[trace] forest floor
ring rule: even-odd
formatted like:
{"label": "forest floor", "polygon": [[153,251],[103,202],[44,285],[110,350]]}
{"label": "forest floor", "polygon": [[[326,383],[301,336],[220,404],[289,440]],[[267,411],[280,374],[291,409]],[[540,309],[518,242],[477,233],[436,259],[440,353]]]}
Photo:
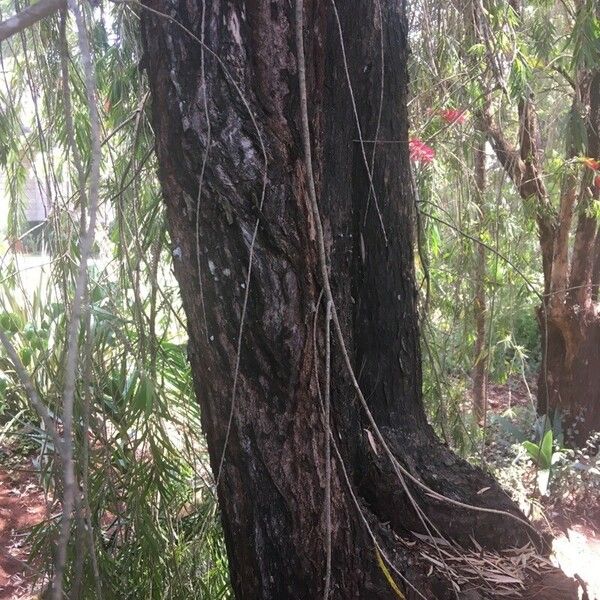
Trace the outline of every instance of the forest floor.
{"label": "forest floor", "polygon": [[539,491],[536,469],[522,446],[523,441],[534,438],[532,424],[535,418],[534,397],[535,389],[527,389],[523,383],[511,382],[505,385],[489,385],[488,390],[489,424],[483,452],[486,466],[512,494],[524,512],[540,527],[554,536],[552,561],[571,577],[576,576],[586,583],[589,600],[600,599],[600,453],[594,456],[592,452],[575,452],[561,448],[556,454],[557,463],[553,466],[547,491],[543,494]]}
{"label": "forest floor", "polygon": [[28,561],[30,550],[29,535],[31,528],[40,523],[48,516],[47,506],[44,493],[39,484],[38,476],[34,468],[30,457],[12,453],[7,447],[0,448],[0,600],[24,600],[32,597],[32,588],[37,574]]}
{"label": "forest floor", "polygon": [[[532,423],[535,413],[530,393],[524,385],[513,382],[505,385],[490,385],[488,389],[489,418],[485,437],[476,455],[512,494],[521,507],[540,527],[553,534],[554,539],[552,560],[570,576],[576,575],[586,583],[590,600],[600,600],[600,463],[600,457],[561,451],[561,458],[553,469],[547,493],[542,496],[537,489],[536,472],[521,443],[526,439],[533,439]],[[28,563],[30,544],[28,537],[31,529],[49,517],[44,493],[33,463],[35,457],[26,451],[4,446],[0,448],[0,600],[24,600],[37,597],[31,590],[38,574]]]}

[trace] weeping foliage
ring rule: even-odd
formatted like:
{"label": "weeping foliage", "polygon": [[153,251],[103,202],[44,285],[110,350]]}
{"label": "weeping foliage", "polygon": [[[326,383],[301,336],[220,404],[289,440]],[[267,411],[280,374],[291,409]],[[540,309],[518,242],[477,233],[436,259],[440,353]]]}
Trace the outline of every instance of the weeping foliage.
{"label": "weeping foliage", "polygon": [[[96,244],[88,264],[87,307],[79,334],[79,356],[74,413],[74,451],[81,504],[73,519],[64,587],[77,598],[231,598],[226,559],[213,483],[187,361],[185,325],[174,278],[152,147],[153,135],[148,117],[149,101],[144,75],[139,68],[138,15],[123,3],[93,9],[86,3],[85,14],[95,60],[102,131],[102,159]],[[86,209],[79,191],[76,157],[71,147],[60,60],[67,60],[73,133],[85,172],[89,173],[91,157],[90,128],[82,68],[74,22],[69,16],[65,29],[66,51],[61,36],[63,15],[55,15],[1,45],[0,118],[0,166],[9,202],[0,281],[0,324],[20,356],[42,401],[60,423],[64,382],[65,348]],[[31,536],[34,564],[41,564],[41,580],[51,578],[58,526],[61,515],[60,467],[50,438],[31,407],[11,360],[0,350],[0,419],[3,437],[31,448],[51,505],[51,518],[36,527]],[[26,211],[31,195],[26,188],[31,179],[48,206],[46,222],[29,233]],[[18,253],[39,233],[39,256]],[[5,6],[3,12],[16,12],[16,6]]]}

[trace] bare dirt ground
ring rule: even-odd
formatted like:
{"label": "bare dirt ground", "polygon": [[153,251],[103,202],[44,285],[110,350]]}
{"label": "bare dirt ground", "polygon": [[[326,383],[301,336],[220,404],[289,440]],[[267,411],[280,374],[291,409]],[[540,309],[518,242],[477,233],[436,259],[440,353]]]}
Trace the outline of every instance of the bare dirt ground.
{"label": "bare dirt ground", "polygon": [[31,588],[36,576],[35,570],[28,564],[29,547],[27,539],[31,527],[40,523],[48,516],[43,490],[37,485],[37,477],[33,470],[31,461],[24,457],[4,459],[0,463],[0,600],[14,600],[31,597]]}
{"label": "bare dirt ground", "polygon": [[571,577],[578,576],[584,581],[587,587],[587,592],[590,600],[600,600],[600,536],[598,532],[582,525],[575,524],[567,528],[567,532],[556,537],[553,544],[554,558],[553,562],[562,568],[565,573]]}
{"label": "bare dirt ground", "polygon": [[[553,494],[537,500],[541,509],[535,520],[540,527],[549,531],[554,536],[552,562],[561,568],[569,576],[578,578],[586,587],[589,600],[600,600],[600,494],[582,494],[581,489],[565,488],[560,496]],[[490,416],[495,415],[509,414],[511,409],[531,408],[534,413],[536,391],[533,384],[528,387],[521,381],[513,381],[508,385],[489,384],[488,389],[488,407]],[[534,471],[531,469],[522,476],[522,481],[530,491],[535,489]],[[522,508],[527,512],[527,508],[521,503]]]}
{"label": "bare dirt ground", "polygon": [[535,398],[536,389],[532,385],[526,386],[524,382],[520,380],[515,380],[503,385],[497,384],[488,384],[487,390],[488,404],[488,408],[491,412],[498,413],[520,406],[535,406],[536,399]]}

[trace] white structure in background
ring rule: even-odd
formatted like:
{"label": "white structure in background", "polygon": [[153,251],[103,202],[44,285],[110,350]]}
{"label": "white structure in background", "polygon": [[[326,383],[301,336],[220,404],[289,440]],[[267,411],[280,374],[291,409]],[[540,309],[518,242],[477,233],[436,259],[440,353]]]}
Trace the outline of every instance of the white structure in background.
{"label": "white structure in background", "polygon": [[25,218],[30,224],[34,225],[46,220],[50,209],[47,194],[43,188],[43,184],[39,181],[28,160],[26,166],[28,169],[27,177],[23,191],[24,199],[24,206]]}
{"label": "white structure in background", "polygon": [[[23,162],[23,166],[26,170],[26,178],[19,195],[19,202],[25,221],[18,234],[23,234],[29,229],[46,221],[50,212],[50,201],[44,185],[30,160],[26,157]],[[5,237],[10,203],[9,181],[5,172],[0,169],[0,237]]]}
{"label": "white structure in background", "polygon": [[[42,285],[46,284],[51,264],[46,243],[44,241],[44,224],[50,212],[49,199],[42,182],[37,180],[39,174],[28,159],[24,159],[23,166],[26,170],[25,180],[19,194],[18,200],[24,220],[17,234],[21,235],[37,225],[42,225],[19,241],[7,240],[7,225],[10,202],[9,182],[6,173],[0,168],[0,243],[4,249],[10,241],[12,250],[10,254],[17,270],[22,273],[20,288],[18,293],[23,295],[22,298],[31,298],[35,290],[40,290]],[[0,271],[5,263],[0,264]],[[4,254],[3,262],[8,255]]]}
{"label": "white structure in background", "polygon": [[[18,201],[21,212],[20,218],[23,222],[16,236],[21,236],[33,228],[18,244],[14,244],[14,240],[7,240],[7,226],[10,202],[9,182],[5,170],[0,167],[0,246],[4,247],[9,243],[13,243],[12,249],[20,253],[45,255],[51,251],[50,240],[54,230],[48,220],[52,218],[57,210],[69,210],[72,216],[72,222],[76,224],[79,219],[79,209],[76,203],[79,197],[71,194],[71,183],[60,171],[51,176],[52,191],[48,194],[41,157],[37,157],[33,165],[29,158],[25,157],[22,164],[26,171],[25,180],[20,190]],[[109,202],[103,202],[98,209],[96,229],[96,247],[98,251],[95,256],[103,255],[108,261],[112,255],[112,243],[109,239],[110,228],[114,220],[114,206]],[[70,208],[65,208],[68,203]]]}

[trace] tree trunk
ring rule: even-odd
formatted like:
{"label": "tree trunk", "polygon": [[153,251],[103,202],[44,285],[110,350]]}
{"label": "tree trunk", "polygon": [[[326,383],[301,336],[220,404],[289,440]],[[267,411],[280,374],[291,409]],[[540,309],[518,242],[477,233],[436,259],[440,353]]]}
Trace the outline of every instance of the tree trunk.
{"label": "tree trunk", "polygon": [[[538,414],[561,420],[567,443],[579,445],[600,428],[599,352],[597,346],[600,318],[598,291],[600,284],[600,243],[596,217],[589,214],[593,203],[600,198],[600,188],[586,169],[580,178],[569,171],[564,175],[558,214],[554,214],[542,181],[542,171],[534,140],[540,138],[533,105],[530,99],[519,106],[521,126],[520,153],[509,145],[502,133],[491,121],[489,113],[484,121],[491,142],[501,163],[511,177],[523,199],[535,198],[538,204],[537,221],[544,279],[544,293],[538,313],[541,337],[542,363],[538,379]],[[583,77],[582,89],[573,102],[573,111],[580,111],[582,104],[587,107],[587,155],[600,157],[600,70]],[[566,160],[574,160],[580,151],[567,141]],[[570,241],[574,214],[578,216],[574,239]]]}
{"label": "tree trunk", "polygon": [[[589,212],[600,198],[600,186],[596,185],[595,172],[585,168],[580,180],[569,172],[565,175],[561,197],[560,211],[553,249],[551,294],[547,296],[539,313],[540,328],[542,333],[542,362],[538,388],[538,409],[541,414],[548,414],[554,423],[558,418],[562,423],[567,444],[583,445],[592,433],[600,430],[600,305],[598,301],[598,288],[600,284],[600,241],[597,218]],[[573,111],[581,111],[582,105],[586,107],[586,154],[590,157],[600,157],[600,69],[579,74],[579,93],[573,102]],[[571,160],[578,155],[579,147],[572,142],[578,135],[568,130],[566,154]],[[577,213],[577,223],[571,249],[568,242],[575,208]]]}
{"label": "tree trunk", "polygon": [[[474,364],[472,372],[473,386],[473,398],[474,410],[477,420],[481,425],[485,425],[487,409],[487,366],[486,343],[486,316],[487,312],[486,303],[485,277],[486,269],[486,252],[483,244],[476,244],[475,253],[476,260],[475,265],[475,281],[474,308],[475,329]],[[480,239],[485,227],[484,198],[486,183],[486,157],[485,150],[486,138],[482,131],[480,135],[480,139],[474,151],[475,206],[477,210],[478,235]]]}
{"label": "tree trunk", "polygon": [[568,303],[560,307],[549,305],[546,313],[541,309],[538,315],[542,337],[542,361],[538,381],[538,412],[542,415],[548,415],[552,423],[561,422],[565,440],[570,445],[584,446],[591,432],[600,430],[600,350],[600,320],[593,310],[579,309]]}
{"label": "tree trunk", "polygon": [[[189,330],[188,352],[220,504],[233,586],[237,599],[319,598],[330,579],[330,599],[397,597],[378,562],[374,538],[389,558],[388,568],[407,598],[456,598],[444,569],[433,571],[399,537],[426,530],[415,509],[416,502],[439,533],[468,546],[472,537],[488,549],[525,544],[532,534],[514,505],[491,478],[458,458],[438,442],[426,420],[421,400],[421,370],[413,264],[413,202],[407,144],[360,144],[358,138],[407,141],[407,28],[402,6],[397,0],[368,1],[337,0],[344,51],[333,2],[304,1],[304,38],[314,171],[335,303],[347,351],[375,421],[400,467],[422,484],[399,478],[355,393],[339,342],[331,343],[331,464],[326,461],[327,430],[323,418],[326,330],[314,213],[310,204],[302,141],[294,9],[290,0],[207,1],[147,0],[143,13],[142,28],[150,86],[157,155],[174,260]],[[330,465],[330,529],[324,511]],[[506,511],[501,513],[459,506],[457,502]],[[374,160],[372,190],[365,166]],[[329,530],[331,534],[331,574],[327,568]],[[450,497],[454,504],[432,494],[423,486]],[[402,582],[390,565],[394,565],[411,585]],[[353,84],[351,97],[345,67]]]}
{"label": "tree trunk", "polygon": [[[519,101],[519,143],[517,149],[512,146],[492,118],[489,104],[483,112],[483,123],[498,158],[524,200],[535,201],[544,283],[544,293],[538,314],[541,335],[542,363],[538,379],[538,414],[561,420],[568,445],[580,445],[595,431],[600,431],[600,351],[596,348],[600,327],[600,305],[598,301],[598,289],[600,285],[600,242],[597,219],[592,213],[594,204],[600,197],[600,186],[593,170],[584,167],[581,173],[565,169],[556,212],[544,181],[544,177],[540,132],[533,95]],[[566,133],[565,163],[575,163],[582,154],[596,162],[600,157],[600,71],[596,63],[587,64],[577,63],[572,74],[573,89],[571,113]],[[587,4],[577,4],[575,19],[581,19]],[[600,17],[600,3],[596,3],[596,17]],[[586,131],[583,141],[581,135],[582,123]],[[518,14],[522,7],[516,2]],[[576,214],[576,228],[572,224]]]}

